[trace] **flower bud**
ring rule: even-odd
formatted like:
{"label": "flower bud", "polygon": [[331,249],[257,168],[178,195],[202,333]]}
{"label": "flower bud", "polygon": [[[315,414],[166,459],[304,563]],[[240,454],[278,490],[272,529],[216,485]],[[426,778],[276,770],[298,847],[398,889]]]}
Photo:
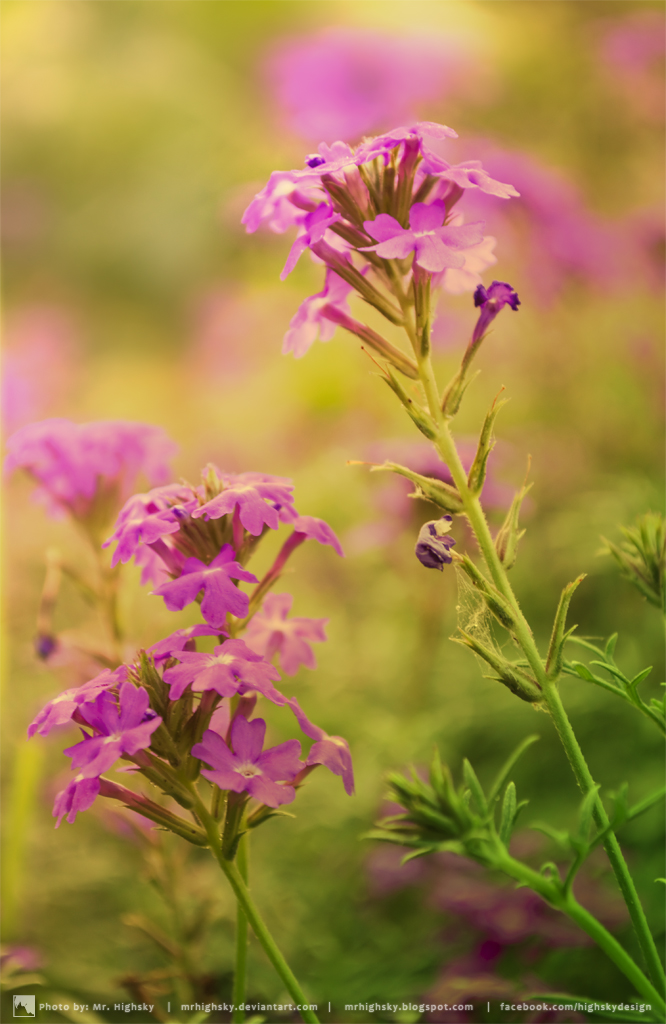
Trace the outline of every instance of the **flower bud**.
{"label": "flower bud", "polygon": [[516,292],[508,283],[493,281],[488,290],[480,283],[474,293],[474,303],[476,307],[481,307],[481,312],[473,333],[472,346],[484,335],[490,325],[505,305],[509,305],[513,310],[517,312],[520,301]]}

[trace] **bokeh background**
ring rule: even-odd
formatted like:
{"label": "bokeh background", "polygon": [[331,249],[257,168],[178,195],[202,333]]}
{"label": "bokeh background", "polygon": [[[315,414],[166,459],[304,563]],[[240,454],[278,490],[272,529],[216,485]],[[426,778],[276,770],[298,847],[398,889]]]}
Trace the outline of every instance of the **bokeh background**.
{"label": "bokeh background", "polygon": [[[427,571],[412,557],[416,532],[433,511],[407,499],[404,485],[346,461],[422,457],[413,428],[349,335],[315,347],[301,362],[280,355],[281,338],[301,300],[321,288],[322,269],[304,258],[285,284],[278,279],[291,239],[262,232],[246,236],[241,212],[274,168],[298,167],[320,141],[350,141],[420,116],[456,128],[451,161],[475,158],[522,193],[521,200],[466,203],[498,240],[493,277],[512,282],[523,300],[519,315],[503,314],[478,363],[482,371],[456,424],[462,441],[472,436],[501,384],[512,400],[501,415],[492,467],[491,516],[497,524],[532,455],[532,489],[514,583],[540,642],[546,641],[560,588],[580,572],[588,573],[571,612],[583,635],[602,637],[619,630],[617,657],[628,673],[655,664],[646,695],[657,695],[662,647],[659,616],[599,553],[601,535],[618,540],[618,525],[662,504],[663,199],[663,6],[652,2],[479,1],[267,2],[3,0],[3,213],[5,288],[4,416],[6,433],[46,416],[143,420],[163,427],[181,446],[173,474],[195,481],[208,460],[230,471],[256,470],[293,477],[299,510],[328,519],[343,541],[345,560],[313,544],[298,551],[286,587],[295,594],[294,614],[328,617],[328,643],[317,648],[317,672],[302,671],[290,687],[317,723],[350,739],[357,775],[357,796],[346,798],[338,779],[315,774],[297,800],[294,819],[271,821],[254,837],[252,889],[309,996],[333,1008],[330,1020],[523,1020],[485,1010],[486,1001],[532,991],[566,991],[616,1001],[631,995],[623,978],[599,952],[502,882],[445,857],[401,870],[398,855],[358,839],[381,811],[386,769],[427,762],[435,744],[456,770],[467,755],[484,781],[527,732],[542,737],[516,772],[519,794],[531,800],[523,819],[571,825],[579,797],[549,721],[493,682],[455,645],[456,595],[454,575]],[[158,977],[166,955],[135,921],[140,914],[169,932],[169,917],[150,882],[146,844],[98,806],[54,833],[50,802],[67,775],[66,734],[25,744],[25,728],[43,702],[70,683],[72,665],[40,665],[31,646],[47,546],[74,562],[88,557],[72,524],[50,520],[30,499],[31,483],[15,475],[6,488],[4,746],[6,965],[29,972],[39,1000],[113,1003],[137,993],[136,978]],[[659,738],[649,723],[583,682],[563,681],[564,697],[592,769],[606,791],[628,781],[633,802],[651,792],[663,774]],[[197,960],[208,996],[229,994],[234,906],[211,862],[193,851],[175,886],[185,912],[204,904],[212,917]],[[661,936],[662,822],[656,809],[623,830],[623,844],[656,933]],[[122,611],[136,644],[150,644],[194,617],[170,615],[127,568]],[[470,294],[443,298],[435,328],[437,363],[449,374],[475,320]],[[580,897],[634,948],[615,887],[601,855],[580,878]],[[424,1000],[477,1001],[472,1015],[345,1013],[344,1003]],[[72,643],[98,627],[73,587],[64,584],[56,625]],[[255,944],[251,945],[251,996],[279,1000],[280,983]],[[527,828],[516,841],[527,857],[559,856]],[[42,1019],[119,1020],[91,1011]],[[292,735],[278,713],[270,718],[276,741]]]}

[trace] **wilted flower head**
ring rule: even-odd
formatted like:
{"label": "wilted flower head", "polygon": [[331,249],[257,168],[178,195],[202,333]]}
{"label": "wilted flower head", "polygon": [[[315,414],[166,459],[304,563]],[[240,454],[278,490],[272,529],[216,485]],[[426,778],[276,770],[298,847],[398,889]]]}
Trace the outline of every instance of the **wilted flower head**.
{"label": "wilted flower head", "polygon": [[442,572],[444,564],[450,564],[453,560],[449,549],[457,543],[448,533],[452,525],[452,519],[451,515],[445,515],[438,520],[426,522],[420,530],[415,549],[415,553],[418,559],[425,567],[438,569]]}
{"label": "wilted flower head", "polygon": [[37,497],[45,503],[50,514],[56,517],[69,513],[79,520],[88,520],[93,517],[104,521],[119,502],[127,498],[143,474],[151,484],[165,483],[170,474],[168,463],[178,449],[162,429],[147,424],[118,420],[98,421],[78,425],[67,419],[54,418],[27,425],[8,438],[7,471],[24,468],[38,483]]}

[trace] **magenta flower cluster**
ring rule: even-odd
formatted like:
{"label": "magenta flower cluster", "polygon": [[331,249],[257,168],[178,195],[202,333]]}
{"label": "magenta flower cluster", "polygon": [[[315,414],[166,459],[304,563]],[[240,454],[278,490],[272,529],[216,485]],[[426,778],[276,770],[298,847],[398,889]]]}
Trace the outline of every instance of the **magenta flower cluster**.
{"label": "magenta flower cluster", "polygon": [[[198,771],[215,786],[273,809],[294,799],[295,788],[316,765],[325,765],[342,779],[347,793],[353,793],[353,772],[348,745],[344,739],[330,735],[309,720],[295,698],[288,698],[274,686],[281,675],[270,659],[279,656],[284,671],[292,676],[301,665],[316,666],[311,643],[325,641],[324,619],[290,618],[291,595],[268,593],[293,551],[309,537],[343,552],[329,524],[296,510],[291,480],[259,473],[226,474],[208,465],[199,485],[169,484],[129,498],[119,515],[113,534],[104,545],[114,544],[113,565],[134,558],[144,567],[144,577],[164,579],[153,591],[174,612],[198,601],[205,622],[177,630],[141,654],[134,663],[107,670],[79,687],[68,689],[45,705],[31,724],[27,733],[46,736],[54,727],[75,723],[82,729],[83,739],[64,751],[72,760],[73,779],[56,797],[53,816],[73,822],[77,813],[88,809],[99,794],[118,797],[129,792],[102,777],[120,758],[182,800],[183,779],[193,779]],[[291,711],[304,735],[314,742],[302,760],[300,742],[295,739],[264,750],[265,720],[251,717],[259,697]],[[264,533],[282,526],[290,530],[269,572],[260,580],[244,567]],[[200,638],[216,637],[212,650],[196,650]],[[141,810],[141,797],[131,793],[132,808]],[[79,467],[73,466],[70,483],[77,486]],[[242,583],[255,585],[252,595],[241,590]]]}
{"label": "magenta flower cluster", "polygon": [[454,292],[474,289],[481,281],[480,273],[494,262],[492,238],[483,235],[483,222],[467,224],[454,207],[466,192],[473,189],[504,200],[519,194],[511,185],[493,179],[476,160],[453,165],[445,159],[446,141],[457,136],[450,127],[423,121],[363,140],[355,149],[343,142],[323,143],[306,160],[303,169],[275,172],[244,213],[243,222],[250,233],[263,224],[276,233],[297,227],[297,233],[283,271],[283,279],[292,271],[302,254],[309,249],[314,258],[327,266],[325,289],[305,301],[290,322],[283,349],[300,357],[316,339],[329,340],[338,324],[386,354],[387,344],[365,325],[352,317],[347,301],[354,291],[395,323],[401,323],[401,314],[390,301],[396,279],[426,274],[437,285]]}

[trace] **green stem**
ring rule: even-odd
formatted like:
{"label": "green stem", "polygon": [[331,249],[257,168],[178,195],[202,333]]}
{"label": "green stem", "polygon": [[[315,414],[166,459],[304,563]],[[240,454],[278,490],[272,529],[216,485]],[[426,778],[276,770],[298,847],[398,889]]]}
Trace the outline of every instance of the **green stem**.
{"label": "green stem", "polygon": [[[233,1006],[232,1017],[232,1024],[241,1024],[245,1019],[245,1011],[238,1008],[245,1002],[246,992],[246,977],[248,934],[248,920],[239,900],[237,906],[236,937],[236,955],[232,999]],[[237,853],[238,870],[244,883],[247,885],[248,879],[248,846],[249,836],[245,835],[240,840]]]}
{"label": "green stem", "polygon": [[[509,603],[515,615],[515,625],[513,631],[543,693],[543,701],[547,708],[583,795],[595,788],[595,783],[562,704],[555,680],[549,680],[529,626],[521,610],[498,555],[479,499],[472,494],[467,483],[467,476],[446,420],[441,411],[439,397],[430,356],[426,355],[418,359],[421,379],[427,399],[430,413],[438,429],[436,444],[442,458],[449,468],[454,482],[461,496],[465,513],[475,534],[478,544],[496,587]],[[603,844],[625,901],[652,981],[663,995],[666,991],[663,967],[633,881],[614,833],[610,830]],[[594,807],[594,819],[601,830],[607,829],[610,823],[601,799],[597,796]]]}
{"label": "green stem", "polygon": [[622,946],[603,925],[578,903],[571,892],[562,897],[561,886],[508,855],[502,852],[496,863],[499,868],[511,877],[528,886],[541,895],[549,903],[572,919],[582,930],[587,933],[625,975],[640,995],[650,1002],[654,1020],[662,1021],[666,1013],[666,1002]]}
{"label": "green stem", "polygon": [[211,849],[230,884],[238,902],[241,906],[248,921],[273,966],[285,985],[306,1024],[319,1024],[318,1018],[309,1008],[309,1004],[298,982],[262,919],[237,866],[233,861],[225,858],[222,851],[222,844],[218,824],[203,804],[192,786],[192,791],[195,796],[195,810],[208,836]]}

